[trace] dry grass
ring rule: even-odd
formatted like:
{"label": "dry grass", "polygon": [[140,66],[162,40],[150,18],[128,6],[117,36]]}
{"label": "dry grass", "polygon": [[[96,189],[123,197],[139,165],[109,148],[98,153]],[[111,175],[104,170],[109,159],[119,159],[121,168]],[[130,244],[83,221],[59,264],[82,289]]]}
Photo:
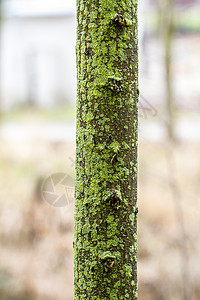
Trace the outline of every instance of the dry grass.
{"label": "dry grass", "polygon": [[[73,252],[72,244],[73,240],[73,202],[65,208],[55,208],[51,206],[40,197],[38,186],[41,177],[45,178],[55,172],[65,172],[73,176],[73,170],[69,157],[74,157],[74,145],[64,144],[55,145],[39,142],[35,148],[32,144],[16,147],[14,152],[12,146],[8,144],[2,145],[1,152],[1,179],[0,197],[1,201],[0,218],[0,239],[1,243],[0,256],[0,299],[5,300],[40,299],[48,300],[55,299],[66,300],[74,298],[72,289],[73,281],[73,264],[72,260]],[[61,157],[66,159],[65,163],[60,163]]]}
{"label": "dry grass", "polygon": [[[183,270],[189,269],[188,275],[190,282],[184,282],[184,285],[190,285],[193,296],[191,299],[199,299],[199,274],[198,267],[199,259],[198,250],[200,242],[198,235],[200,220],[199,216],[200,212],[199,207],[199,178],[200,166],[198,156],[200,148],[200,144],[179,144],[170,149],[165,145],[144,143],[140,145],[140,165],[139,188],[139,264],[139,283],[140,299],[183,299]],[[185,232],[184,242],[182,239],[180,228],[180,221],[177,210],[182,210],[183,213]],[[188,253],[188,260],[184,260],[182,256],[183,241]],[[179,189],[179,198],[175,198],[173,192],[172,183]],[[173,166],[169,168],[169,156],[173,157]],[[168,151],[170,155],[166,155]]]}

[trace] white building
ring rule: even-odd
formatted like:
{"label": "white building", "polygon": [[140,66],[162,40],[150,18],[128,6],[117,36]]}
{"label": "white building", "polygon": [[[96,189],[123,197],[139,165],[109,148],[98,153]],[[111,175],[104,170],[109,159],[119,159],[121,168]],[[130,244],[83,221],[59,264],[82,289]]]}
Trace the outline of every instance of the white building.
{"label": "white building", "polygon": [[1,104],[5,110],[21,103],[33,103],[39,106],[46,107],[63,102],[74,102],[76,91],[76,73],[75,50],[75,0],[4,0],[3,5],[3,13],[1,51]]}
{"label": "white building", "polygon": [[[69,102],[74,103],[76,96],[76,72],[75,49],[75,41],[76,31],[75,18],[76,0],[3,0],[3,17],[1,35],[2,35],[1,46],[1,71],[0,75],[1,91],[1,108],[7,109],[16,105],[30,103],[42,107],[47,107],[64,102],[65,103]],[[148,0],[143,0],[139,7],[139,18],[140,24],[139,29],[141,58],[140,65],[142,69],[145,62],[143,50],[144,20],[144,12],[147,8]]]}

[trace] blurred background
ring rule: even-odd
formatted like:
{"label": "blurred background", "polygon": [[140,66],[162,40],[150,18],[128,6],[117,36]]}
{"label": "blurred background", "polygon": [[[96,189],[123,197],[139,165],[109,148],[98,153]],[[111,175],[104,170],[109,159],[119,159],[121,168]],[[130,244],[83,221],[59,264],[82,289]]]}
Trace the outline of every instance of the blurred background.
{"label": "blurred background", "polygon": [[[73,300],[73,190],[75,147],[75,115],[76,81],[75,44],[75,0],[0,0],[0,179],[0,300]],[[141,0],[139,4],[139,48],[140,52],[139,101],[139,130],[138,251],[139,300],[193,300],[200,299],[200,209],[199,195],[200,189],[200,120],[199,116],[200,106],[200,0]]]}

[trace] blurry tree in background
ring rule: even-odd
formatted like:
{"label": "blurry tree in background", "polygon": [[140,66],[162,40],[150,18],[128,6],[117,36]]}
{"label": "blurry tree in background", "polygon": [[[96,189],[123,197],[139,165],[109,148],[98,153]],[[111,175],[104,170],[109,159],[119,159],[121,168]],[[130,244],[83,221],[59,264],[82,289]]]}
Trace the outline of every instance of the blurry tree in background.
{"label": "blurry tree in background", "polygon": [[74,299],[138,299],[137,286],[137,123],[138,81],[138,52],[137,21],[137,1],[84,1],[78,0],[77,5],[77,71],[78,75],[77,128],[76,179],[75,224],[74,257],[74,272],[75,276]]}
{"label": "blurry tree in background", "polygon": [[0,122],[1,120],[1,35],[2,21],[2,0],[0,0]]}
{"label": "blurry tree in background", "polygon": [[176,1],[172,0],[157,0],[156,2],[158,11],[158,15],[160,32],[161,37],[163,46],[164,57],[165,87],[166,113],[167,117],[165,123],[167,127],[168,136],[165,146],[165,150],[167,161],[169,181],[170,183],[171,194],[173,198],[174,206],[174,210],[176,217],[178,228],[178,233],[179,239],[178,246],[180,251],[181,267],[183,298],[185,300],[190,300],[192,297],[191,292],[192,294],[190,275],[188,260],[188,252],[187,241],[185,231],[183,211],[182,203],[183,197],[178,180],[178,172],[176,163],[174,155],[174,144],[177,140],[177,137],[175,135],[175,105],[174,90],[173,53],[173,46],[175,31],[175,13],[176,15],[175,7]]}
{"label": "blurry tree in background", "polygon": [[163,43],[164,59],[165,81],[165,97],[166,103],[167,123],[166,122],[168,134],[169,139],[175,141],[174,128],[174,102],[173,83],[172,60],[172,48],[173,44],[174,24],[174,0],[156,0],[157,8],[158,10],[158,14],[160,33]]}
{"label": "blurry tree in background", "polygon": [[174,0],[164,0],[165,1],[162,1],[163,15],[162,13],[163,18],[162,22],[164,51],[164,55],[165,77],[166,75],[165,82],[166,103],[167,111],[167,124],[168,136],[171,140],[175,140],[174,129],[174,106],[173,83],[172,60],[173,32],[174,34]]}

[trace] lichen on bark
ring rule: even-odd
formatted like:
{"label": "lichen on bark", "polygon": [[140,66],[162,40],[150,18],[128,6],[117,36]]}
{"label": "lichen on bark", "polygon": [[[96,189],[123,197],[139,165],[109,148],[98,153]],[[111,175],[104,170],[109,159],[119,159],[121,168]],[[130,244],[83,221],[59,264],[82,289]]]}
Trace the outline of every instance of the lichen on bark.
{"label": "lichen on bark", "polygon": [[74,239],[74,299],[102,299],[129,299],[133,300],[138,298],[137,293],[137,147],[138,65],[137,7],[137,1],[91,0],[77,0],[77,43],[76,47],[77,61],[77,103],[76,168],[75,230]]}

